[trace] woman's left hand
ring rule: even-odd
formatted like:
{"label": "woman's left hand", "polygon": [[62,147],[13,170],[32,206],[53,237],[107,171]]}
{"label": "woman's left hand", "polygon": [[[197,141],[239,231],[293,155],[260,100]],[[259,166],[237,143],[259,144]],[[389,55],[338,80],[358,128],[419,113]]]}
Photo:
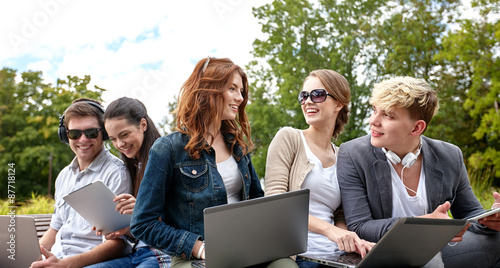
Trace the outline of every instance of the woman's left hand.
{"label": "woman's left hand", "polygon": [[134,196],[129,194],[121,194],[116,196],[113,200],[114,202],[118,202],[116,206],[116,211],[119,211],[121,215],[122,214],[132,214],[133,210],[134,209],[136,200]]}

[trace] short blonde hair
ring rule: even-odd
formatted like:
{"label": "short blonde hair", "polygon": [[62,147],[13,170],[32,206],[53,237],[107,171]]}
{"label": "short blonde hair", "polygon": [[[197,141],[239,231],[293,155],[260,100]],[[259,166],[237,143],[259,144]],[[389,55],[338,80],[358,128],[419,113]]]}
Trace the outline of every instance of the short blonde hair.
{"label": "short blonde hair", "polygon": [[439,102],[436,91],[431,88],[425,80],[409,77],[395,77],[388,80],[375,84],[372,93],[370,100],[370,104],[388,112],[390,112],[397,108],[404,108],[408,110],[410,115],[410,118],[414,120],[424,120],[428,126],[433,117],[437,112],[439,108]]}

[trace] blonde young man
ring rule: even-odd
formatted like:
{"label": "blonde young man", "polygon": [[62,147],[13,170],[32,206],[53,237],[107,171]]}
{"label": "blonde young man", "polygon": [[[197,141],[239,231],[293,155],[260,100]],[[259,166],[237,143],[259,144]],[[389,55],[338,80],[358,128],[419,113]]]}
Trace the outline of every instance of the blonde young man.
{"label": "blonde young man", "polygon": [[[377,242],[392,226],[401,217],[417,216],[431,218],[448,218],[447,210],[450,210],[454,218],[464,218],[484,210],[470,188],[461,150],[457,146],[441,141],[422,136],[432,118],[437,112],[439,106],[436,92],[423,80],[409,77],[396,77],[375,85],[370,102],[373,107],[373,113],[369,120],[370,134],[341,145],[338,157],[338,179],[341,189],[343,206],[348,228],[358,234],[360,238]],[[500,267],[500,213],[473,223],[468,229],[461,232],[452,240],[459,243],[449,243],[441,252],[445,267]],[[495,206],[500,205],[500,194],[493,193]]]}

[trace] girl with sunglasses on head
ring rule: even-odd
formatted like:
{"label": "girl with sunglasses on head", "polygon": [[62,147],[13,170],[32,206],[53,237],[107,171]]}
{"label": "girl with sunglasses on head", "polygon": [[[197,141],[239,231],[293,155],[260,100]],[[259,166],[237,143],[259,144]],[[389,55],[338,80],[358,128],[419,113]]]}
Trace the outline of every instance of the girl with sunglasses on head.
{"label": "girl with sunglasses on head", "polygon": [[[176,131],[157,140],[151,149],[149,159],[138,195],[136,206],[131,223],[132,234],[147,243],[165,251],[172,257],[172,267],[191,267],[191,263],[198,259],[205,259],[203,209],[210,207],[264,196],[264,194],[249,155],[253,145],[250,138],[250,127],[245,110],[248,99],[248,85],[247,76],[240,67],[227,58],[218,59],[209,57],[198,62],[193,72],[181,88],[177,108]],[[262,266],[267,267],[296,267],[295,262],[287,257]],[[157,221],[160,216],[162,221]]]}
{"label": "girl with sunglasses on head", "polygon": [[[104,114],[104,124],[110,140],[112,141],[114,147],[120,151],[122,160],[124,161],[132,177],[133,191],[133,195],[129,194],[121,194],[116,196],[114,201],[117,202],[116,209],[123,214],[131,214],[134,210],[137,194],[144,175],[144,170],[148,161],[150,148],[160,135],[153,122],[147,113],[147,110],[143,103],[136,99],[126,97],[122,97],[110,103]],[[110,268],[115,267],[119,268],[134,267],[170,267],[170,257],[165,253],[159,250],[149,246],[141,240],[136,240],[130,232],[130,227],[125,228],[105,235],[105,239],[112,239],[127,235],[130,241],[133,245],[133,252],[124,257],[108,261],[91,266],[93,268]],[[102,232],[98,230],[96,235],[101,235]]]}
{"label": "girl with sunglasses on head", "polygon": [[[336,156],[339,149],[332,143],[342,131],[348,120],[349,113],[350,91],[348,82],[343,76],[331,70],[315,70],[310,73],[303,83],[303,91],[299,93],[298,100],[309,128],[302,130],[286,127],[279,130],[272,141],[268,149],[266,168],[266,195],[272,195],[306,188],[310,189],[310,196],[308,250],[302,255],[315,256],[327,256],[340,251],[351,252],[356,252],[363,256],[371,249],[374,244],[361,239],[353,232],[347,230],[341,207],[341,197],[336,175]],[[305,261],[298,257],[297,264],[301,267],[323,267],[319,264]]]}

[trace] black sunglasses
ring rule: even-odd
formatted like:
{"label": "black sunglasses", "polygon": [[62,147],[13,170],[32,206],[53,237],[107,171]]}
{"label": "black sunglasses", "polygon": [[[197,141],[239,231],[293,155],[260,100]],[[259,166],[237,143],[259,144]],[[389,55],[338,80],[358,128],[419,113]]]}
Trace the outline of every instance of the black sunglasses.
{"label": "black sunglasses", "polygon": [[91,129],[82,130],[76,129],[68,130],[67,132],[69,140],[70,139],[74,139],[72,140],[79,139],[82,135],[83,132],[87,138],[90,139],[94,139],[98,137],[99,131],[102,129],[100,128],[89,128]]}
{"label": "black sunglasses", "polygon": [[333,98],[335,98],[324,89],[314,89],[310,92],[304,91],[300,92],[298,96],[298,100],[299,104],[304,105],[307,99],[307,98],[311,97],[311,101],[314,103],[318,103],[326,101],[328,95],[329,96]]}

